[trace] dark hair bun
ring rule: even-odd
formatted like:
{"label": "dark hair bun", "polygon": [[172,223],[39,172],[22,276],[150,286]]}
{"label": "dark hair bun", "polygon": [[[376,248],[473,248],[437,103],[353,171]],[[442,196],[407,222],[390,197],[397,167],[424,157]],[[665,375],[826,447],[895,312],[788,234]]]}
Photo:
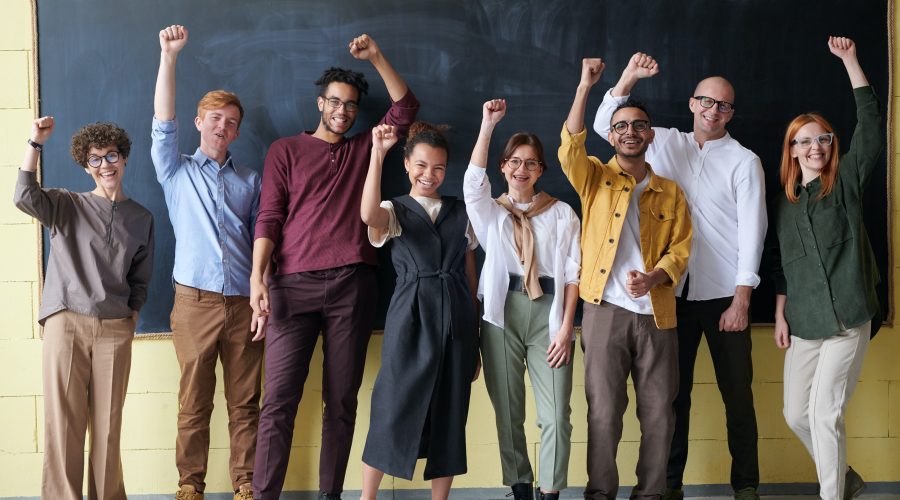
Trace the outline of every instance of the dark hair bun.
{"label": "dark hair bun", "polygon": [[421,121],[417,121],[410,126],[408,131],[406,144],[404,148],[404,157],[408,158],[417,144],[423,143],[432,147],[443,149],[449,153],[449,146],[443,132],[450,128],[446,125],[437,125]]}

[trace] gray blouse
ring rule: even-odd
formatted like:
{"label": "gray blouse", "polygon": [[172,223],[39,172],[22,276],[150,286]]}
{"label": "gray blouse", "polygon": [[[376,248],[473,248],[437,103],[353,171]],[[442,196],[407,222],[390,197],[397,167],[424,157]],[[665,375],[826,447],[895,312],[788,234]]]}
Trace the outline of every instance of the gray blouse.
{"label": "gray blouse", "polygon": [[42,189],[36,179],[36,172],[20,171],[14,196],[14,203],[22,211],[34,217],[49,230],[51,247],[39,313],[39,323],[58,311],[66,310],[103,319],[125,318],[141,308],[146,301],[148,284],[151,278],[154,243],[153,217],[149,211],[131,199],[115,202],[91,193],[74,193],[64,189]]}

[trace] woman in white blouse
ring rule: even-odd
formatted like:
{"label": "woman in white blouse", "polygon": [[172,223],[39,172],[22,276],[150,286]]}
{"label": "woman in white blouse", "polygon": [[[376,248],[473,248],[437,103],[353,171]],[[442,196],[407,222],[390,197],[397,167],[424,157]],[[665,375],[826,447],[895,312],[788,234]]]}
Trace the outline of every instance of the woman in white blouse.
{"label": "woman in white blouse", "polygon": [[536,189],[535,184],[546,168],[542,145],[536,136],[522,132],[514,134],[508,141],[499,165],[509,190],[493,200],[486,169],[491,134],[506,112],[506,100],[496,99],[484,103],[481,128],[464,181],[464,195],[468,214],[476,235],[487,254],[477,292],[485,305],[481,330],[481,345],[486,385],[495,410],[504,484],[511,486],[515,500],[531,498],[534,475],[528,456],[524,427],[525,411],[525,391],[524,374],[527,365],[536,401],[538,426],[541,430],[540,469],[537,482],[541,499],[556,499],[566,486],[571,437],[570,406],[572,379],[573,322],[577,302],[580,262],[580,221],[570,206]]}

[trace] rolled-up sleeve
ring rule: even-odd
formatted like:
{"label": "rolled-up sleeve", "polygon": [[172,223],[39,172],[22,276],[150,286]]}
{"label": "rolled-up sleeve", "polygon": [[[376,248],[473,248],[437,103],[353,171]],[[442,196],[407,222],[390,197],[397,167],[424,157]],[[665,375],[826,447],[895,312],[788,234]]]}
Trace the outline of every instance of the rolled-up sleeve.
{"label": "rolled-up sleeve", "polygon": [[178,149],[177,120],[161,121],[154,117],[152,121],[151,136],[151,159],[155,169],[158,182],[162,184],[169,180],[175,173],[180,165],[180,155]]}
{"label": "rolled-up sleeve", "polygon": [[379,122],[379,124],[387,124],[397,126],[397,132],[400,137],[405,136],[409,127],[415,120],[420,106],[419,102],[411,90],[408,90],[406,94],[400,100],[393,102],[390,108],[383,118]]}
{"label": "rolled-up sleeve", "polygon": [[736,190],[738,233],[738,251],[737,274],[735,278],[735,286],[749,286],[755,288],[761,283],[758,271],[761,258],[765,243],[765,239],[768,223],[766,210],[764,173],[759,158],[753,155],[753,158],[739,168],[737,172],[739,176],[736,183]]}
{"label": "rolled-up sleeve", "polygon": [[687,268],[688,260],[690,255],[692,234],[692,225],[689,211],[684,194],[680,188],[676,188],[675,217],[667,248],[655,267],[664,271],[670,278],[672,287],[677,285]]}

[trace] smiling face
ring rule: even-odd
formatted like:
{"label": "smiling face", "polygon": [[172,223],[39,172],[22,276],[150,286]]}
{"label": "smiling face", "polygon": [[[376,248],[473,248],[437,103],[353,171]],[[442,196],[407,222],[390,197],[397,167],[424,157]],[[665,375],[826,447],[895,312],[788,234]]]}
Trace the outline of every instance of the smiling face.
{"label": "smiling face", "polygon": [[[318,109],[321,113],[321,123],[325,130],[334,135],[342,136],[348,132],[352,127],[355,121],[358,109],[351,111],[347,109],[346,103],[358,104],[359,100],[359,92],[355,87],[349,84],[341,82],[331,82],[325,90],[324,95],[317,98]],[[345,104],[335,108],[328,104],[327,99],[336,99]]]}
{"label": "smiling face", "polygon": [[410,195],[433,198],[439,198],[438,189],[444,181],[448,154],[445,149],[422,143],[418,143],[404,161],[405,166],[411,186]]}
{"label": "smiling face", "polygon": [[[541,176],[543,172],[543,164],[534,170],[528,170],[526,165],[530,162],[539,162],[540,159],[535,148],[527,144],[522,144],[514,149],[512,153],[506,158],[501,167],[501,171],[509,186],[511,194],[514,192],[520,193],[525,196],[533,196],[535,183]],[[512,166],[510,160],[521,159],[521,164],[517,169]],[[516,196],[516,200],[520,202],[528,202],[529,200],[520,199]]]}
{"label": "smiling face", "polygon": [[239,127],[241,116],[239,108],[233,104],[221,108],[201,111],[200,116],[195,117],[195,125],[200,134],[200,148],[203,153],[212,158],[217,159],[224,158],[229,146],[239,135]]}
{"label": "smiling face", "polygon": [[794,136],[790,140],[797,141],[805,138],[812,139],[810,148],[804,148],[797,144],[791,145],[791,156],[797,159],[804,179],[807,180],[820,176],[822,172],[829,164],[832,152],[832,145],[823,146],[815,138],[830,131],[814,120],[799,128]]}
{"label": "smiling face", "polygon": [[[93,146],[89,149],[87,157],[89,162],[93,158],[100,158],[101,162],[99,168],[94,168],[89,166],[85,167],[85,172],[92,177],[98,188],[108,193],[119,193],[121,190],[121,183],[124,175],[127,158],[120,154],[116,145],[112,144],[102,147],[95,147]],[[118,153],[119,159],[114,163],[110,163],[105,157],[112,152]]]}
{"label": "smiling face", "polygon": [[636,120],[641,120],[649,122],[649,118],[645,112],[639,108],[633,107],[625,107],[616,111],[611,119],[611,123],[615,124],[623,121],[630,124],[622,134],[617,133],[611,128],[608,134],[608,139],[615,149],[617,156],[628,158],[642,158],[649,146],[652,142],[655,135],[653,129],[648,126],[645,130],[639,132],[635,130],[632,123]]}
{"label": "smiling face", "polygon": [[[694,133],[706,140],[713,140],[723,137],[726,131],[725,127],[734,115],[734,111],[723,113],[718,110],[718,106],[714,105],[710,108],[705,108],[701,106],[698,100],[691,98],[689,102],[689,107],[694,116]],[[697,86],[694,92],[694,96],[706,96],[718,101],[724,101],[730,103],[734,103],[735,96],[733,87],[728,81],[720,77],[711,77],[701,81]]]}

